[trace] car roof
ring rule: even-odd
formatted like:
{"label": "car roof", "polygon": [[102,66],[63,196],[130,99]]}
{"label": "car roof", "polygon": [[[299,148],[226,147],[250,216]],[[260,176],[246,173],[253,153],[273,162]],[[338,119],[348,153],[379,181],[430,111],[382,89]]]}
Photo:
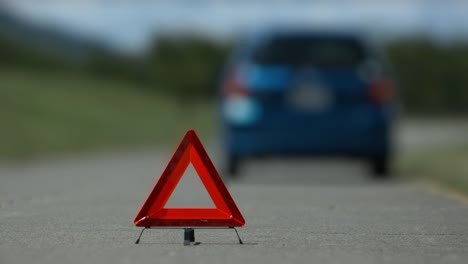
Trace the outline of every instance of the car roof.
{"label": "car roof", "polygon": [[376,52],[376,46],[368,34],[361,30],[351,28],[335,27],[325,27],[297,25],[271,25],[267,26],[257,27],[248,31],[241,37],[238,48],[236,57],[246,55],[259,44],[269,39],[277,37],[298,36],[310,35],[310,36],[338,38],[352,40],[358,42],[366,50],[371,53]]}
{"label": "car roof", "polygon": [[255,28],[250,30],[244,35],[247,39],[260,40],[273,37],[280,36],[295,36],[300,35],[321,36],[328,37],[347,38],[357,40],[355,41],[368,42],[369,38],[365,32],[361,30],[348,28],[336,27],[320,27],[302,26],[280,25],[274,26],[267,26]]}

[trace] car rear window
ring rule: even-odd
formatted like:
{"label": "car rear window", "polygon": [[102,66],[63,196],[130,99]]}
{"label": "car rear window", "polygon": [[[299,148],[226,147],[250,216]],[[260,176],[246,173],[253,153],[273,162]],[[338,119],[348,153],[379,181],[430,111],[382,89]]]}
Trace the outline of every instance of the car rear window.
{"label": "car rear window", "polygon": [[282,36],[273,38],[259,46],[255,51],[253,55],[253,61],[258,64],[265,65],[311,66],[339,68],[358,66],[365,58],[364,50],[358,41],[350,38],[306,36]]}

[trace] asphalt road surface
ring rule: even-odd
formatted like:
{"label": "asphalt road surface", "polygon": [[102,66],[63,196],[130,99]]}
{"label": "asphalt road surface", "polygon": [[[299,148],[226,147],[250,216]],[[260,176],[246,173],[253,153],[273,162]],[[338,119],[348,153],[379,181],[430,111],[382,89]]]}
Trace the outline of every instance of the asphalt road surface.
{"label": "asphalt road surface", "polygon": [[[329,160],[267,160],[246,163],[242,179],[227,182],[228,188],[246,220],[246,226],[238,230],[245,245],[239,245],[233,230],[196,230],[196,238],[201,244],[197,246],[183,247],[183,230],[147,230],[138,246],[134,244],[140,229],[133,226],[133,219],[171,156],[172,149],[131,153],[105,154],[36,161],[28,164],[3,164],[0,168],[0,263],[228,263],[468,263],[468,203],[420,184],[409,184],[398,181],[378,182],[370,180],[364,166],[358,162]],[[172,207],[191,206],[209,206],[211,202],[193,171],[189,171],[167,205]],[[402,142],[419,146],[436,141],[425,128],[419,132],[404,127]],[[441,142],[456,138],[449,133],[440,132]],[[214,150],[209,150],[216,165],[220,159]],[[424,142],[424,133],[428,134],[428,141]]]}

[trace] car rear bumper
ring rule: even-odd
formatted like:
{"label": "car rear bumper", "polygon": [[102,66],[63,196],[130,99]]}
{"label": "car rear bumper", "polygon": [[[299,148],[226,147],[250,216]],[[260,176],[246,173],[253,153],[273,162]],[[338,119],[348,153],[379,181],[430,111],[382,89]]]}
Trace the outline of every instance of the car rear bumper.
{"label": "car rear bumper", "polygon": [[361,114],[358,119],[352,118],[337,118],[327,122],[317,122],[313,125],[295,126],[288,125],[288,120],[284,120],[282,124],[276,124],[275,129],[268,126],[234,127],[227,127],[225,135],[225,142],[229,155],[240,157],[272,155],[290,156],[349,156],[372,157],[382,157],[387,155],[391,146],[392,130],[390,116],[382,113],[369,113],[365,114]]}

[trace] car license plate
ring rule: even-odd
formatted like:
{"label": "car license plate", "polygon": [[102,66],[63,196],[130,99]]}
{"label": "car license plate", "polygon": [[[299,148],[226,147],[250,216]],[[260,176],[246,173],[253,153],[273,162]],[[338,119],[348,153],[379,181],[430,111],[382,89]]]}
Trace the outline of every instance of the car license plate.
{"label": "car license plate", "polygon": [[325,87],[316,85],[300,85],[292,90],[289,96],[288,100],[290,105],[294,108],[299,110],[314,111],[323,111],[329,108],[333,102],[333,98],[331,94]]}

